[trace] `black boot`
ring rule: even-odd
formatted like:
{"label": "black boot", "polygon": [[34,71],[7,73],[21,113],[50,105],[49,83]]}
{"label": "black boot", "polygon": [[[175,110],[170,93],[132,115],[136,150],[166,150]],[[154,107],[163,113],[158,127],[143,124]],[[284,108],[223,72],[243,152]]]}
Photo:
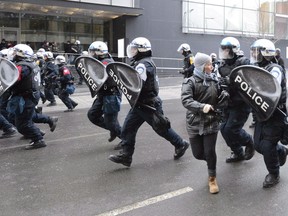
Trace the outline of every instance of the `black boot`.
{"label": "black boot", "polygon": [[263,188],[268,188],[272,187],[278,183],[279,183],[280,179],[280,176],[278,175],[269,173],[268,176],[267,174],[263,183]]}
{"label": "black boot", "polygon": [[288,149],[287,148],[283,146],[284,150],[284,153],[280,155],[279,156],[279,162],[280,166],[283,166],[286,162],[287,157],[288,153]]}
{"label": "black boot", "polygon": [[49,117],[50,121],[49,122],[50,131],[53,132],[55,129],[57,125],[58,117]]}
{"label": "black boot", "polygon": [[183,145],[179,146],[181,147],[175,148],[174,160],[176,160],[182,157],[185,153],[189,146],[189,143],[185,140],[183,140]]}
{"label": "black boot", "polygon": [[117,136],[114,132],[113,134],[110,130],[110,138],[107,140],[110,142],[114,141],[117,137]]}
{"label": "black boot", "polygon": [[7,138],[12,136],[16,134],[17,133],[17,129],[12,126],[12,128],[11,126],[8,130],[4,131],[1,138]]}
{"label": "black boot", "polygon": [[130,167],[130,166],[132,162],[132,156],[130,156],[121,152],[117,155],[111,155],[109,156],[109,160],[113,161],[111,162],[119,163],[125,166]]}
{"label": "black boot", "polygon": [[226,158],[226,163],[231,163],[240,161],[244,160],[244,155],[243,151],[241,154],[236,154],[233,152],[231,152],[231,154],[229,158]]}
{"label": "black boot", "polygon": [[46,145],[44,141],[45,140],[37,140],[39,141],[31,142],[30,145],[26,146],[25,149],[28,150],[36,149],[44,147],[46,147]]}
{"label": "black boot", "polygon": [[254,156],[255,152],[254,144],[252,140],[250,143],[246,145],[245,149],[245,153],[244,156],[245,160],[249,160]]}

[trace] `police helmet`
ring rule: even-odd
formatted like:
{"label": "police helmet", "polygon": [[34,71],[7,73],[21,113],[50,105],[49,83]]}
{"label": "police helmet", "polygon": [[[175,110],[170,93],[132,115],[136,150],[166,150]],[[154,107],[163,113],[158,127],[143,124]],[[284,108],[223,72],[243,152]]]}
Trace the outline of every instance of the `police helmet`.
{"label": "police helmet", "polygon": [[75,43],[76,45],[80,45],[81,44],[79,40],[76,40]]}
{"label": "police helmet", "polygon": [[264,59],[268,61],[271,61],[275,56],[276,51],[275,46],[273,42],[267,39],[261,39],[257,40],[251,45],[250,50],[250,61],[252,64],[255,63],[261,63]]}
{"label": "police helmet", "polygon": [[90,45],[88,49],[88,53],[93,57],[97,56],[101,56],[107,54],[108,54],[108,48],[106,44],[107,43],[105,43],[101,41],[96,41],[94,42]]}
{"label": "police helmet", "polygon": [[62,55],[58,55],[55,59],[55,64],[59,65],[60,64],[65,64],[66,62],[66,60],[64,56]]}
{"label": "police helmet", "polygon": [[240,51],[241,52],[240,48],[240,44],[238,40],[236,38],[232,37],[226,37],[221,41],[219,51],[219,58],[222,59],[230,59],[234,58],[235,55],[239,55]]}
{"label": "police helmet", "polygon": [[48,60],[54,59],[53,53],[49,51],[48,51],[43,54],[44,58],[50,59]]}
{"label": "police helmet", "polygon": [[7,48],[3,49],[0,51],[0,57],[6,58],[8,54],[9,49],[5,49]]}
{"label": "police helmet", "polygon": [[132,58],[138,54],[138,52],[141,53],[149,51],[151,51],[151,44],[149,40],[147,38],[143,37],[139,37],[137,38],[136,38],[128,45],[126,50],[128,58]]}
{"label": "police helmet", "polygon": [[25,44],[18,44],[13,47],[14,52],[13,55],[19,58],[26,60],[32,60],[34,56],[34,53],[31,47]]}
{"label": "police helmet", "polygon": [[181,44],[178,48],[177,51],[177,52],[182,53],[184,51],[186,52],[190,51],[190,45],[186,43]]}
{"label": "police helmet", "polygon": [[40,50],[39,48],[37,52],[39,52],[44,53],[45,51],[45,49],[44,48],[40,48]]}

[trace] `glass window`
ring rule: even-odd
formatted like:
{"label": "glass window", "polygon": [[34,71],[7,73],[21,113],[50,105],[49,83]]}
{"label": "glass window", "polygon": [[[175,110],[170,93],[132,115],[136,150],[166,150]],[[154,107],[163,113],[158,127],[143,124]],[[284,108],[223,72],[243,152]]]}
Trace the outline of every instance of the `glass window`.
{"label": "glass window", "polygon": [[84,18],[53,16],[44,16],[28,14],[24,14],[21,19],[22,32],[21,33],[21,42],[29,41],[31,43],[31,47],[36,50],[40,48],[43,41],[55,42],[58,46],[60,52],[64,50],[64,43],[68,41],[72,42],[76,40],[80,40],[82,47],[85,49],[90,45],[94,38],[103,38],[103,21],[95,19],[93,23],[93,19],[88,17]]}
{"label": "glass window", "polygon": [[205,15],[204,19],[205,23],[205,27],[206,29],[217,30],[224,30],[224,7],[211,5],[206,5],[205,8]]}
{"label": "glass window", "polygon": [[0,26],[3,27],[19,27],[19,17],[18,13],[2,12],[0,12]]}
{"label": "glass window", "polygon": [[120,0],[112,0],[112,5],[119,6],[129,7],[133,7],[133,0],[124,0],[126,1]]}
{"label": "glass window", "polygon": [[227,0],[229,1],[225,1],[225,6],[236,8],[242,8],[242,0]]}
{"label": "glass window", "polygon": [[260,10],[263,11],[270,12],[274,13],[275,11],[275,4],[274,0],[273,1],[269,0],[260,0]]}
{"label": "glass window", "polygon": [[[286,38],[286,30],[288,33],[288,0],[236,0],[230,1],[220,0],[215,3],[214,0],[205,0],[203,5],[203,1],[183,0],[183,32],[188,33],[188,32],[201,33],[220,34],[224,33],[229,34],[233,33],[234,34],[249,36],[253,37],[258,36],[275,36],[275,31],[283,35],[282,38]],[[279,18],[275,27],[275,13],[276,7],[278,12],[276,16]],[[222,5],[224,1],[225,5],[223,7]],[[287,18],[287,22],[283,20]]]}
{"label": "glass window", "polygon": [[212,0],[205,0],[205,4],[219,5],[224,5],[224,0],[216,0],[218,1]]}
{"label": "glass window", "polygon": [[242,10],[240,9],[230,7],[226,7],[225,10],[225,30],[232,31],[242,31]]}
{"label": "glass window", "polygon": [[204,4],[195,3],[189,2],[183,2],[183,31],[187,33],[190,28],[197,29],[201,29],[203,32],[204,26]]}
{"label": "glass window", "polygon": [[[258,35],[259,29],[259,12],[257,11],[247,10],[243,10],[243,32],[246,32],[246,34],[253,34],[257,33]],[[253,22],[250,21],[253,20]]]}
{"label": "glass window", "polygon": [[279,14],[283,14],[287,15],[288,13],[288,1],[283,2],[281,1],[276,1],[276,13]]}
{"label": "glass window", "polygon": [[286,18],[280,17],[276,17],[275,34],[276,38],[281,39],[288,39],[288,19]]}
{"label": "glass window", "polygon": [[243,0],[243,8],[247,9],[258,10],[259,8],[259,0]]}
{"label": "glass window", "polygon": [[269,35],[273,36],[274,32],[274,14],[265,12],[260,12],[260,16],[259,18],[260,22],[259,25],[259,29],[260,35]]}

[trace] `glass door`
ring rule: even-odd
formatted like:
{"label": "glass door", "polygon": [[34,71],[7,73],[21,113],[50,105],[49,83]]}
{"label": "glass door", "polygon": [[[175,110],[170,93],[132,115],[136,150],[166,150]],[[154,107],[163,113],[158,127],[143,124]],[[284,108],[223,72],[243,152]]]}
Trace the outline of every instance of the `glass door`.
{"label": "glass door", "polygon": [[10,47],[8,46],[13,46],[17,44],[18,43],[20,43],[19,30],[18,28],[11,28],[3,27],[1,28],[0,29],[0,36],[1,36],[0,40],[5,39],[6,41],[7,46]]}

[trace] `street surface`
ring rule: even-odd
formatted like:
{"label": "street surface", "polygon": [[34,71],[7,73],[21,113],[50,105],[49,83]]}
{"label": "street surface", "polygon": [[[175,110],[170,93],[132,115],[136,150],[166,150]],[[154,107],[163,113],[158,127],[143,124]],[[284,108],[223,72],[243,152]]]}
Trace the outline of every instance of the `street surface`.
{"label": "street surface", "polygon": [[[288,182],[287,163],[281,169],[281,179],[278,185],[270,189],[262,189],[262,183],[267,172],[261,155],[257,153],[251,160],[232,164],[225,163],[225,158],[231,154],[220,133],[217,142],[217,179],[220,190],[218,195],[209,194],[208,185],[207,167],[204,161],[198,161],[192,155],[190,147],[182,158],[176,161],[173,160],[174,147],[158,135],[146,123],[141,127],[138,133],[135,153],[131,167],[127,168],[122,165],[114,163],[108,160],[109,155],[118,153],[113,148],[119,141],[108,142],[109,132],[93,125],[87,118],[87,112],[93,101],[86,87],[81,85],[72,96],[79,104],[75,111],[70,113],[62,112],[67,108],[57,99],[58,106],[52,107],[43,106],[43,113],[60,117],[55,131],[51,133],[48,125],[39,124],[40,128],[46,132],[45,139],[48,147],[29,151],[23,150],[30,140],[22,140],[20,134],[8,139],[0,139],[0,216],[107,216],[112,215],[135,216],[192,216],[196,215],[211,216],[287,216],[288,208],[287,202]],[[183,138],[188,139],[185,124],[185,111],[180,100],[181,78],[160,78],[160,95],[163,100],[163,106],[165,114],[170,119],[172,126]],[[119,119],[122,124],[130,107],[124,97]],[[246,128],[252,135],[253,129],[247,128],[252,119],[248,119]]]}

